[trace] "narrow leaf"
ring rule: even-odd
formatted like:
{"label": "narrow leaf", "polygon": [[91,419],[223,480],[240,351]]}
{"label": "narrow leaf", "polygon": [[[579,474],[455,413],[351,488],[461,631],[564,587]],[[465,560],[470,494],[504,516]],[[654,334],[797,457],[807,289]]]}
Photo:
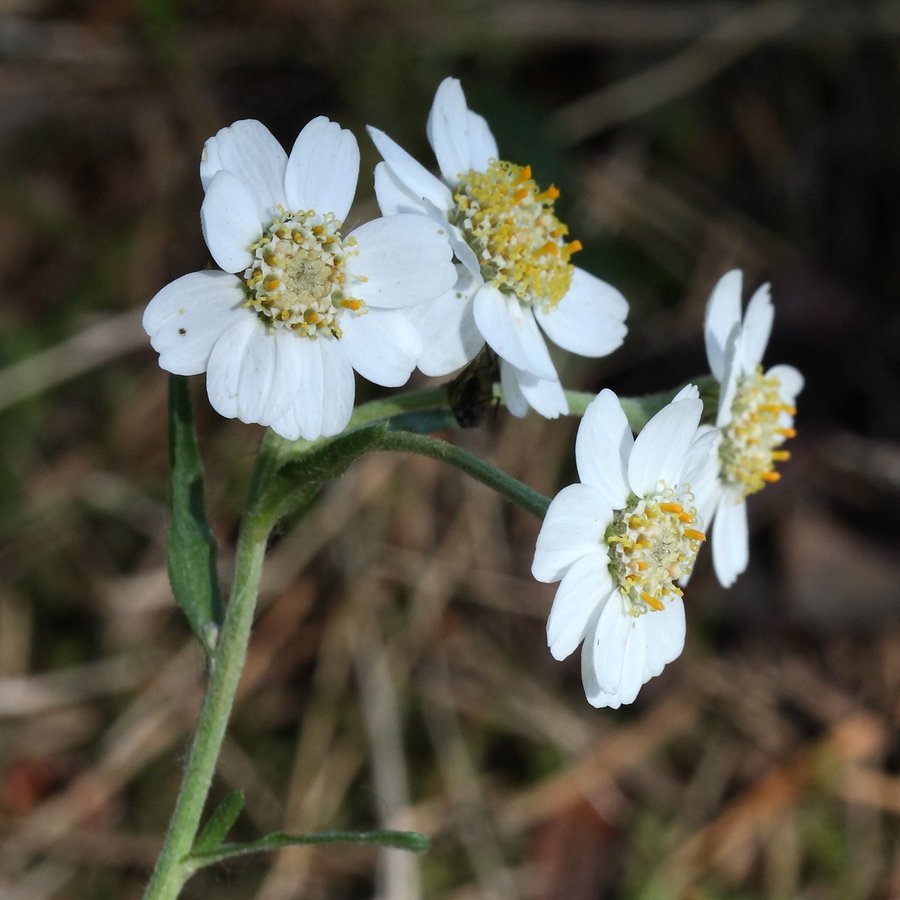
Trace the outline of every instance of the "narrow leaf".
{"label": "narrow leaf", "polygon": [[238,790],[226,796],[212,814],[195,842],[193,854],[198,855],[213,852],[220,846],[222,841],[242,811],[245,801],[244,791]]}
{"label": "narrow leaf", "polygon": [[170,376],[169,403],[169,441],[171,480],[170,488],[172,517],[168,533],[168,573],[175,598],[207,653],[212,654],[223,614],[216,569],[216,541],[206,519],[203,489],[203,469],[193,419],[187,380],[184,376]]}
{"label": "narrow leaf", "polygon": [[425,852],[430,848],[431,840],[428,836],[415,832],[387,831],[374,831],[370,832],[328,832],[305,835],[293,835],[281,832],[272,833],[256,841],[245,843],[220,844],[217,849],[207,852],[194,852],[186,859],[186,864],[194,870],[227,859],[254,853],[280,849],[284,847],[317,844],[342,843],[359,843],[372,844],[419,853]]}

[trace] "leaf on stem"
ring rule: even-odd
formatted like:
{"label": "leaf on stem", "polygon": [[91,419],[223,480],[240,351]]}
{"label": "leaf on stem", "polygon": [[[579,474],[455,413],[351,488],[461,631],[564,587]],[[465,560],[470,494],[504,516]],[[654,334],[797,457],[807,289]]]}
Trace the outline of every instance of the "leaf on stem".
{"label": "leaf on stem", "polygon": [[214,852],[220,847],[222,841],[237,819],[244,806],[245,798],[243,791],[236,790],[225,797],[212,814],[195,842],[192,855],[196,856]]}
{"label": "leaf on stem", "polygon": [[253,842],[221,844],[215,850],[203,852],[194,851],[185,862],[195,871],[198,869],[223,860],[253,853],[280,849],[285,847],[316,844],[345,843],[371,844],[421,853],[430,849],[431,840],[428,836],[415,832],[381,830],[368,832],[327,832],[304,835],[293,835],[282,832],[275,832]]}
{"label": "leaf on stem", "polygon": [[195,431],[187,379],[183,376],[170,376],[169,399],[169,443],[171,478],[171,503],[172,517],[168,533],[167,559],[169,578],[176,601],[187,617],[192,628],[209,656],[213,651],[223,616],[223,611],[216,569],[216,542],[206,518],[203,488],[203,467]]}

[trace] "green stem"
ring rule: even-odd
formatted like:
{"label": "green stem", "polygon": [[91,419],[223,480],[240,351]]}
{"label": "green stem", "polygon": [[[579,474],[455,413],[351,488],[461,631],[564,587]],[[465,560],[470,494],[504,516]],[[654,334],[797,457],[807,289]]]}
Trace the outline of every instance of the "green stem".
{"label": "green stem", "polygon": [[452,465],[497,491],[542,520],[551,501],[530,487],[455,445],[429,436],[403,431],[386,431],[379,436],[377,444],[373,449],[414,453],[430,457]]}
{"label": "green stem", "polygon": [[[251,498],[238,540],[232,589],[218,643],[210,661],[209,681],[179,793],[161,853],[144,895],[144,900],[174,900],[193,870],[184,864],[196,835],[233,705],[245,659],[256,603],[267,539],[273,523],[269,518],[252,513],[253,503]],[[266,466],[269,454],[261,451],[258,460],[258,469]],[[259,486],[261,474],[252,483]]]}

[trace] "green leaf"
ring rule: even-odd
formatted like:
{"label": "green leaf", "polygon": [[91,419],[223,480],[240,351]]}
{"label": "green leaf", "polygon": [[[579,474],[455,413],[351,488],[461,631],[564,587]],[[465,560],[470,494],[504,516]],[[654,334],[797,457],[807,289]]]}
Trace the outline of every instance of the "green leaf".
{"label": "green leaf", "polygon": [[200,855],[216,851],[224,838],[242,811],[245,801],[244,791],[236,790],[224,798],[212,814],[194,844],[193,855]]}
{"label": "green leaf", "polygon": [[206,519],[203,489],[203,468],[194,426],[187,380],[184,376],[170,376],[169,403],[169,441],[171,480],[171,503],[172,517],[169,529],[167,558],[169,578],[176,601],[187,617],[193,630],[208,654],[213,652],[223,616],[223,611],[216,571],[216,541]]}
{"label": "green leaf", "polygon": [[200,852],[195,851],[186,859],[186,865],[195,870],[223,860],[254,853],[281,849],[285,847],[318,844],[341,843],[372,844],[420,853],[427,851],[431,846],[431,840],[428,836],[415,832],[389,831],[373,831],[371,832],[327,832],[304,835],[293,835],[282,832],[272,833],[254,842],[221,844],[215,850]]}

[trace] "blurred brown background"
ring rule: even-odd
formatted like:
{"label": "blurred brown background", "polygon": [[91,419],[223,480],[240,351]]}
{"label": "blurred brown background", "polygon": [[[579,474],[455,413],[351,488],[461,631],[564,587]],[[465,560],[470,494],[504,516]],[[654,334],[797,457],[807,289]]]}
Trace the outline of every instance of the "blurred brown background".
{"label": "blurred brown background", "polygon": [[[792,362],[806,373],[793,452],[781,483],[751,499],[752,567],[729,593],[718,588],[704,556],[689,589],[686,651],[625,710],[595,711],[583,700],[577,660],[557,665],[546,650],[543,626],[554,588],[532,582],[529,569],[538,522],[456,473],[428,460],[373,456],[356,464],[304,523],[273,545],[243,689],[213,796],[243,787],[249,803],[232,836],[249,840],[265,831],[402,826],[434,835],[427,856],[349,848],[294,850],[216,868],[191,881],[184,896],[278,900],[355,897],[412,898],[883,898],[899,896],[900,487],[900,2],[582,2],[357,0],[231,2],[1,0],[0,26],[0,898],[138,898],[170,813],[204,680],[201,654],[172,603],[165,576],[166,382],[138,324],[145,301],[170,279],[207,263],[199,225],[199,151],[206,137],[240,117],[261,118],[287,146],[310,117],[324,113],[357,132],[364,156],[355,220],[375,215],[370,174],[377,157],[362,128],[374,123],[431,165],[423,129],[435,86],[449,73],[461,78],[471,106],[488,117],[506,159],[533,165],[537,180],[561,187],[560,212],[586,247],[578,263],[618,286],[633,304],[627,344],[608,360],[559,359],[569,386],[629,394],[666,388],[704,371],[701,322],[708,290],[729,267],[743,267],[748,289],[771,279],[778,317],[766,362]],[[512,420],[501,411],[482,431],[452,436],[549,495],[573,478],[574,421]],[[195,378],[210,514],[221,541],[224,578],[259,430],[216,417]]]}

